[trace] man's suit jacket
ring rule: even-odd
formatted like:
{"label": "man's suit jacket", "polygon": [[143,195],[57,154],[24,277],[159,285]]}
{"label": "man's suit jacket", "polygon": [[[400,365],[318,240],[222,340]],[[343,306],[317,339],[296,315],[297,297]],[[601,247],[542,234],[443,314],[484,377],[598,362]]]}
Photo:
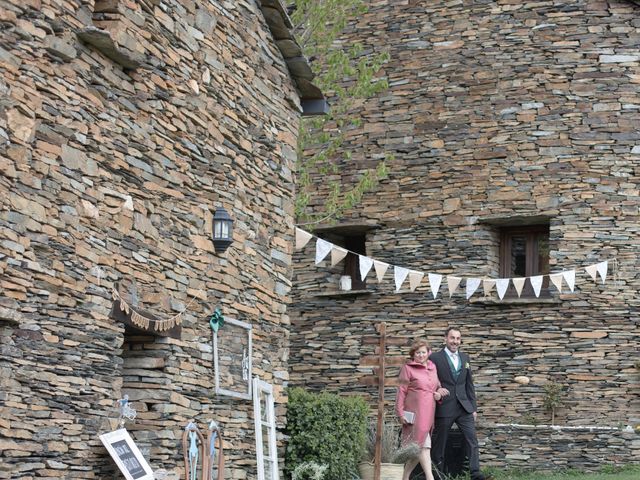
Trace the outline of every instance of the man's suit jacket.
{"label": "man's suit jacket", "polygon": [[449,390],[450,394],[437,403],[436,410],[436,417],[448,417],[457,415],[458,410],[457,403],[459,403],[466,412],[471,413],[477,411],[476,396],[471,371],[469,367],[469,356],[459,350],[459,356],[461,367],[457,379],[454,376],[447,358],[447,354],[444,349],[434,353],[430,356],[430,360],[436,365],[438,377],[442,387]]}

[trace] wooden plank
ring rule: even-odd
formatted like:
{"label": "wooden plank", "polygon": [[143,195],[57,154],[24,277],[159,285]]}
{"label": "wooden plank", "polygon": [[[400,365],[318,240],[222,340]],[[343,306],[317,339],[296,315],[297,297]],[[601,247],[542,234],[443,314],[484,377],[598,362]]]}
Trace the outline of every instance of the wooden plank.
{"label": "wooden plank", "polygon": [[380,323],[378,328],[380,337],[379,346],[380,357],[378,365],[379,365],[378,388],[378,410],[376,436],[376,445],[374,467],[374,480],[380,480],[381,466],[382,431],[383,427],[384,409],[384,396],[385,374],[385,361],[386,339],[386,322]]}
{"label": "wooden plank", "polygon": [[[359,366],[378,366],[380,359],[380,355],[365,355],[360,358]],[[394,357],[386,357],[385,364],[391,366],[401,366],[406,363],[407,359],[404,357],[392,356]]]}

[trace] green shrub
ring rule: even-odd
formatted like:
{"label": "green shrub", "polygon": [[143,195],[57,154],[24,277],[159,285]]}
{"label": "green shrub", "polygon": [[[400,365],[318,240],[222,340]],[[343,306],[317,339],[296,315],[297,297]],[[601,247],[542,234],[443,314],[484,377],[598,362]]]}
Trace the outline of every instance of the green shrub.
{"label": "green shrub", "polygon": [[325,392],[318,394],[308,392],[300,388],[289,389],[286,432],[289,437],[285,458],[285,470],[289,476],[297,466],[306,462],[314,462],[328,466],[324,478],[328,480],[346,480],[357,476],[357,465],[363,453],[368,420],[368,406],[361,397],[343,397]]}

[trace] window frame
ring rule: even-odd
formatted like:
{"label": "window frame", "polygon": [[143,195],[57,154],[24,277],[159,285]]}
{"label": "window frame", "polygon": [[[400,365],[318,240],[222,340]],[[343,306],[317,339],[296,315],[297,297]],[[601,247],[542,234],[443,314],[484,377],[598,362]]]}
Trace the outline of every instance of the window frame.
{"label": "window frame", "polygon": [[[277,453],[275,410],[273,391],[273,386],[269,383],[261,380],[256,375],[253,380],[254,425],[255,429],[257,472],[257,480],[279,480],[278,451]],[[271,468],[269,476],[265,476],[265,458],[263,448],[263,425],[268,429],[268,453],[267,457]],[[266,412],[266,420],[263,424],[262,417],[261,396],[264,395]]]}
{"label": "window frame", "polygon": [[[547,244],[550,242],[550,228],[549,224],[535,224],[531,225],[503,226],[500,228],[499,269],[501,278],[526,278],[539,275],[544,275],[542,289],[541,287],[540,297],[547,297],[551,294],[548,287],[549,283],[548,271],[543,274],[544,264],[540,264],[537,252],[537,240],[542,234],[546,234]],[[525,274],[521,277],[514,277],[511,273],[512,249],[512,239],[516,236],[523,236],[526,238],[525,251]],[[536,297],[530,281],[527,281],[520,296],[522,298]],[[506,294],[509,296],[518,296],[512,284]],[[547,268],[549,265],[549,256],[547,253]]]}

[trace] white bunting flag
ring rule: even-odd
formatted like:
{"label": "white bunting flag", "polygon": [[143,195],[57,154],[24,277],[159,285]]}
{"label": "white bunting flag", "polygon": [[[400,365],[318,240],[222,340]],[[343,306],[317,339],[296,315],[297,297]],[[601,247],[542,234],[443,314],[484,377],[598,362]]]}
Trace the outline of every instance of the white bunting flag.
{"label": "white bunting flag", "polygon": [[409,273],[409,269],[403,267],[395,266],[394,267],[394,277],[396,289],[396,292],[398,292]]}
{"label": "white bunting flag", "polygon": [[496,280],[496,287],[499,298],[501,300],[503,299],[509,285],[509,279],[507,278],[501,278]]}
{"label": "white bunting flag", "polygon": [[449,297],[451,297],[459,285],[462,279],[459,277],[451,276],[447,276],[447,286],[448,284]]}
{"label": "white bunting flag", "polygon": [[496,284],[496,281],[492,279],[485,279],[487,278],[483,279],[483,286],[484,296],[488,296],[493,288]]}
{"label": "white bunting flag", "polygon": [[541,275],[537,276],[529,277],[529,279],[533,288],[536,297],[539,297],[543,281],[543,277],[544,276]]}
{"label": "white bunting flag", "polygon": [[595,264],[593,265],[592,265],[585,267],[585,271],[589,274],[591,278],[595,281],[597,280],[597,265]]}
{"label": "white bunting flag", "polygon": [[513,284],[519,297],[520,297],[526,280],[526,278],[513,278],[512,281]]}
{"label": "white bunting flag", "polygon": [[438,274],[428,273],[428,278],[430,286],[433,296],[434,300],[436,298],[441,284],[442,279],[442,275]]}
{"label": "white bunting flag", "polygon": [[597,264],[596,267],[597,271],[600,275],[603,284],[605,283],[605,279],[607,274],[608,265],[608,261],[604,261]]}
{"label": "white bunting flag", "polygon": [[466,299],[469,299],[475,292],[479,286],[481,282],[481,278],[467,278],[466,281]]}
{"label": "white bunting flag", "polygon": [[558,274],[553,274],[549,275],[549,277],[554,286],[556,287],[559,292],[562,292],[562,284],[563,274],[561,273],[556,273]]}
{"label": "white bunting flag", "polygon": [[416,271],[411,270],[409,273],[410,290],[413,292],[418,287],[422,280],[424,276],[424,273]]}
{"label": "white bunting flag", "polygon": [[364,256],[360,255],[359,258],[359,265],[360,273],[362,281],[364,281],[368,273],[371,269],[373,265],[373,261],[371,258]]}
{"label": "white bunting flag", "polygon": [[320,263],[327,256],[331,250],[333,246],[333,244],[322,239],[318,238],[316,242],[316,250],[315,263],[316,265]]}
{"label": "white bunting flag", "polygon": [[569,288],[572,293],[574,291],[575,283],[575,277],[576,273],[575,270],[570,270],[566,271],[562,272],[563,277]]}
{"label": "white bunting flag", "polygon": [[295,243],[295,247],[296,249],[300,249],[304,247],[309,241],[312,237],[313,236],[309,233],[297,227],[295,229],[295,237],[296,235]]}
{"label": "white bunting flag", "polygon": [[334,246],[331,251],[331,265],[333,266],[340,262],[341,260],[345,258],[348,252],[349,251],[341,247]]}
{"label": "white bunting flag", "polygon": [[387,263],[374,260],[373,263],[377,278],[378,282],[380,283],[389,266],[389,264]]}

